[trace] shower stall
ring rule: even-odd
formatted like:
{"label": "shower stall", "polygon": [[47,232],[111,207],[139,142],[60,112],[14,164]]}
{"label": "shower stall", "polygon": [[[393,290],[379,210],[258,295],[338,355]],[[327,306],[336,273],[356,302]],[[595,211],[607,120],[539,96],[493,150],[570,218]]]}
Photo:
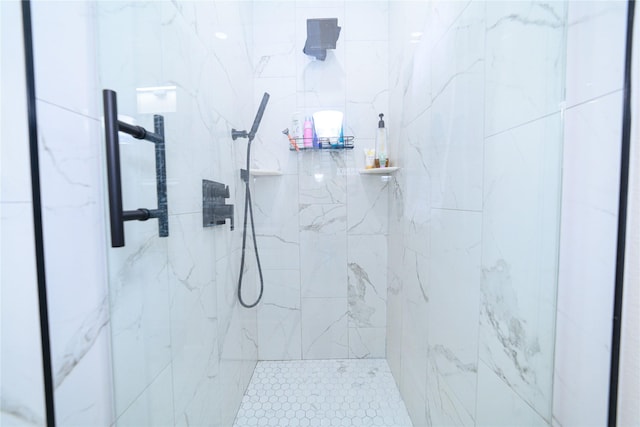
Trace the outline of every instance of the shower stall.
{"label": "shower stall", "polygon": [[[607,419],[615,267],[628,2],[443,1],[182,0],[160,1],[31,2],[50,347],[3,330],[3,359],[21,368],[3,371],[2,425],[45,425],[54,411],[57,425],[172,426],[232,427],[257,363],[373,359],[390,369],[414,427],[454,425],[501,426],[604,425]],[[110,247],[108,200],[102,90],[116,91],[118,118],[127,129],[152,128],[163,117],[166,231],[154,220],[124,222],[124,246]],[[155,146],[120,131],[119,150],[123,210],[160,205]],[[344,134],[355,138],[347,148],[292,150],[284,133],[296,113],[307,117],[320,109],[344,112]],[[304,53],[308,19],[337,19],[340,37],[322,61]],[[383,112],[389,135],[389,170],[366,173],[364,149],[374,148],[379,113]],[[22,62],[20,37],[10,38],[10,22],[21,22],[18,3],[2,2],[3,62]],[[3,171],[3,227],[30,233],[24,210],[32,203],[6,191]],[[244,178],[251,193],[261,266],[252,255],[253,239],[249,235],[242,273],[242,214],[246,203]],[[203,182],[219,182],[229,220],[202,221],[207,201]],[[265,92],[271,95],[252,147],[250,173],[245,177],[248,140],[231,136],[251,122]],[[34,308],[18,313],[3,304],[3,323],[17,319],[39,334]],[[51,359],[52,397],[47,403],[29,396],[45,394],[41,382],[42,357]],[[3,293],[33,308],[36,295],[3,285]],[[7,166],[7,175],[26,188],[25,168]],[[31,268],[6,270],[3,257],[3,278],[34,276]],[[238,302],[238,275],[245,301],[262,300],[252,309]],[[3,126],[9,115],[5,107],[9,77],[3,77]],[[21,235],[3,234],[3,246]]]}

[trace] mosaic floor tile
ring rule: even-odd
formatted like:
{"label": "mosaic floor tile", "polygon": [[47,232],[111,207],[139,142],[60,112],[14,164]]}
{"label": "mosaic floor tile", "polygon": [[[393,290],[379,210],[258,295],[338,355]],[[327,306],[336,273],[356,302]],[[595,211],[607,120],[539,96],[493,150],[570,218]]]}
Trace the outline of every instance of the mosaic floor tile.
{"label": "mosaic floor tile", "polygon": [[236,418],[234,427],[265,426],[356,426],[412,427],[406,408],[401,398],[387,363],[384,359],[354,359],[348,360],[263,361],[258,362]]}

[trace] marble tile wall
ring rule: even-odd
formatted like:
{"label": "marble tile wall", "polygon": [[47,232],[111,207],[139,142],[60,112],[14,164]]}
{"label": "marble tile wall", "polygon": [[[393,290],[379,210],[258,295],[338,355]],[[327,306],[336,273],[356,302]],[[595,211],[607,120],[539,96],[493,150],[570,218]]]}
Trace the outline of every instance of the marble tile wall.
{"label": "marble tile wall", "polygon": [[564,134],[562,211],[559,278],[554,386],[554,423],[559,426],[578,425],[591,426],[607,424],[610,352],[615,270],[623,93],[622,95],[626,28],[626,2],[570,2],[568,14],[567,51],[567,88]]}
{"label": "marble tile wall", "polygon": [[35,66],[41,192],[48,307],[57,423],[63,425],[109,424],[113,421],[109,337],[109,306],[105,262],[106,258],[100,144],[101,126],[98,112],[96,71],[93,53],[95,49],[91,26],[92,7],[89,3],[61,2],[56,4],[32,3],[33,42]]}
{"label": "marble tile wall", "polygon": [[566,3],[465,1],[461,2],[390,2],[390,95],[392,111],[402,120],[395,149],[402,168],[390,185],[389,274],[387,333],[387,357],[415,425],[551,425],[552,391],[563,124],[560,112],[564,95]]}
{"label": "marble tile wall", "polygon": [[[252,150],[252,168],[281,171],[281,176],[256,178],[252,184],[259,246],[265,281],[264,301],[258,308],[259,359],[267,360],[385,357],[386,314],[388,182],[377,177],[359,175],[356,170],[364,166],[363,148],[375,147],[375,132],[379,112],[385,113],[389,129],[399,124],[398,118],[388,112],[388,2],[316,1],[261,1],[253,3],[254,23],[254,99],[257,105],[264,92],[270,93],[271,97]],[[282,130],[289,127],[293,113],[298,112],[304,116],[323,109],[337,109],[345,113],[345,134],[355,136],[355,148],[351,151],[319,152],[290,152]],[[325,62],[304,55],[302,51],[306,38],[306,18],[337,18],[342,30],[335,50],[329,50]]]}
{"label": "marble tile wall", "polygon": [[[201,212],[201,178],[227,182],[233,191],[228,203],[243,205],[238,166],[244,162],[242,144],[231,145],[230,129],[249,123],[253,116],[250,3],[220,2],[99,2],[34,2],[33,6],[34,40],[45,246],[57,423],[61,425],[231,425],[257,359],[256,313],[239,309],[235,297],[239,260],[240,236],[227,226],[203,230]],[[17,126],[3,127],[2,208],[3,377],[2,425],[44,425],[44,415],[37,310],[30,232],[30,191],[28,175],[24,88],[18,83],[23,74],[19,2],[2,2],[3,61],[18,63],[13,74],[3,72],[3,118]],[[106,231],[101,98],[101,89],[107,87],[119,92],[119,113],[150,129],[152,115],[136,111],[136,88],[168,84],[177,86],[177,112],[165,112],[170,238],[158,239],[156,222],[125,224],[126,248],[109,250]],[[152,149],[145,143],[122,137],[121,148],[125,209],[156,205]],[[247,265],[249,289],[254,282],[254,265]],[[228,33],[227,43],[213,36],[216,31]],[[10,94],[15,109],[4,108]],[[4,309],[5,301],[22,310]]]}
{"label": "marble tile wall", "polygon": [[[244,195],[238,171],[244,160],[246,142],[230,140],[231,128],[243,129],[253,119],[252,49],[251,4],[242,2],[99,3],[97,7],[100,84],[120,92],[120,113],[132,117],[144,126],[151,127],[151,115],[137,110],[136,87],[176,86],[176,110],[164,112],[166,141],[170,236],[166,239],[157,238],[157,224],[127,224],[127,247],[110,250],[111,292],[116,417],[118,425],[141,425],[152,413],[156,424],[231,426],[256,362],[258,334],[255,311],[240,308],[236,296],[241,241],[240,224]],[[124,205],[155,204],[153,163],[150,148],[132,141],[122,146],[123,178],[129,186],[124,195]],[[228,225],[211,228],[202,228],[201,179],[215,180],[229,185],[232,194],[227,203],[235,205],[235,232]],[[250,299],[255,285],[255,266],[250,257],[245,272],[245,298]]]}
{"label": "marble tile wall", "polygon": [[20,2],[1,2],[0,7],[0,33],[2,73],[0,83],[1,87],[0,182],[0,275],[1,292],[0,297],[0,321],[1,327],[0,354],[1,399],[0,406],[0,424],[10,426],[45,426],[45,413],[37,287],[30,175],[26,94],[22,38],[21,11]]}
{"label": "marble tile wall", "polygon": [[[594,285],[612,282],[617,154],[619,123],[625,2],[368,2],[253,2],[106,3],[36,2],[34,12],[43,193],[58,422],[63,425],[137,425],[153,416],[152,423],[230,425],[257,359],[387,357],[415,425],[601,424],[605,417],[610,305],[612,287]],[[150,116],[136,113],[135,87],[177,85],[178,113],[166,113],[169,186],[171,238],[158,240],[154,223],[127,224],[127,248],[109,251],[111,283],[106,283],[103,176],[99,92],[105,86],[119,91],[120,112],[150,127]],[[29,241],[16,231],[30,232],[26,146],[4,144],[7,138],[23,139],[17,110],[3,109],[3,125],[2,158],[3,425],[44,425],[41,394],[34,288],[9,286],[14,283],[35,283]],[[244,192],[236,170],[244,166],[246,142],[229,140],[230,128],[247,129],[264,90],[272,95],[254,146],[252,167],[279,170],[282,176],[257,178],[251,182],[265,284],[264,300],[256,311],[239,309],[235,298],[240,251],[240,216]],[[328,107],[345,111],[346,133],[356,135],[355,151],[290,153],[283,131],[296,111],[306,114]],[[123,164],[126,206],[154,204],[148,148],[123,139]],[[231,184],[237,230],[200,228],[200,181],[203,177]],[[391,160],[403,168],[391,181],[355,173],[363,164],[362,148],[373,146],[378,112],[385,112],[391,136]],[[301,54],[307,17],[337,17],[343,29],[336,49],[323,64]],[[2,61],[18,61],[14,33],[19,32],[17,3],[2,2]],[[248,255],[246,297],[256,290],[256,264]],[[35,331],[28,337],[5,330],[8,317]],[[22,311],[6,310],[7,295],[24,300]],[[116,363],[114,400],[112,404],[110,358]],[[8,85],[16,77],[3,72],[3,106]],[[136,50],[132,41],[153,41]],[[19,367],[5,372],[6,360]],[[556,272],[559,268],[556,324]],[[563,186],[560,218],[560,180]]]}

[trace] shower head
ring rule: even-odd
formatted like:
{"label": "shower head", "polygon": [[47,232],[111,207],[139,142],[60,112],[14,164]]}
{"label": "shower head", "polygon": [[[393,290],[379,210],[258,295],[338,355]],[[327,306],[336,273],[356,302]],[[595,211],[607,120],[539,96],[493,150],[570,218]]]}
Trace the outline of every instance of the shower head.
{"label": "shower head", "polygon": [[257,131],[263,116],[266,105],[270,97],[268,93],[265,92],[264,94],[255,118],[250,132],[249,133],[249,140],[253,140]]}

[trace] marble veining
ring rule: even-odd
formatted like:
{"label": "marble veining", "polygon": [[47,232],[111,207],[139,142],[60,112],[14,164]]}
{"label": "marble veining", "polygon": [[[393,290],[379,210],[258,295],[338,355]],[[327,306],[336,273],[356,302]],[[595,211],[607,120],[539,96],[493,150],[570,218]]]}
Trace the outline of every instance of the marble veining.
{"label": "marble veining", "polygon": [[301,221],[300,231],[307,231],[320,234],[325,234],[332,233],[337,228],[343,228],[342,224],[346,223],[346,213],[343,205],[333,205],[326,208],[322,205],[316,205],[300,204],[300,213],[304,219],[304,223]]}
{"label": "marble veining", "polygon": [[378,295],[378,292],[369,279],[366,271],[356,263],[348,263],[349,273],[349,279],[348,297],[349,305],[349,312],[350,318],[357,326],[362,327],[371,326],[371,316],[375,313],[375,309],[369,305],[365,304],[365,300],[368,288],[374,294],[376,298],[387,301],[382,295]]}
{"label": "marble veining", "polygon": [[331,320],[328,325],[323,327],[316,335],[313,339],[307,346],[308,349],[313,349],[316,344],[324,338],[327,337],[331,330],[339,326],[342,321],[346,318],[347,314],[346,312],[335,320]]}
{"label": "marble veining", "polygon": [[[565,23],[564,17],[560,16],[554,7],[550,3],[530,2],[530,7],[527,11],[527,16],[523,13],[512,13],[500,18],[492,25],[487,28],[487,30],[492,30],[506,22],[513,22],[524,25],[547,27],[555,29],[564,27]],[[531,14],[535,14],[531,7],[538,8],[540,12],[544,12],[544,17],[531,16]]]}
{"label": "marble veining", "polygon": [[[499,260],[496,265],[490,268],[483,269],[483,281],[482,294],[481,317],[483,323],[488,322],[488,326],[492,331],[502,347],[500,351],[508,357],[523,382],[537,389],[538,393],[543,394],[537,383],[537,373],[531,359],[540,354],[541,350],[538,338],[534,336],[528,336],[525,326],[526,321],[516,315],[518,304],[515,293],[510,290],[512,286],[509,265],[503,260]],[[500,366],[488,360],[491,367],[504,381],[513,386],[511,379],[507,377]],[[489,354],[493,350],[487,347]]]}
{"label": "marble veining", "polygon": [[459,372],[466,372],[477,373],[477,363],[466,363],[461,360],[460,359],[453,350],[442,345],[438,344],[429,346],[428,350],[429,352],[429,356],[435,359],[443,358]]}
{"label": "marble veining", "polygon": [[109,322],[109,308],[108,299],[106,296],[100,305],[88,315],[68,342],[63,353],[54,365],[54,387],[59,387],[67,377],[80,362],[85,355],[89,352],[102,330],[106,327]]}
{"label": "marble veining", "polygon": [[44,426],[45,424],[43,417],[25,405],[18,401],[14,401],[9,394],[3,390],[2,396],[0,399],[0,410],[1,412],[21,421],[29,425]]}

